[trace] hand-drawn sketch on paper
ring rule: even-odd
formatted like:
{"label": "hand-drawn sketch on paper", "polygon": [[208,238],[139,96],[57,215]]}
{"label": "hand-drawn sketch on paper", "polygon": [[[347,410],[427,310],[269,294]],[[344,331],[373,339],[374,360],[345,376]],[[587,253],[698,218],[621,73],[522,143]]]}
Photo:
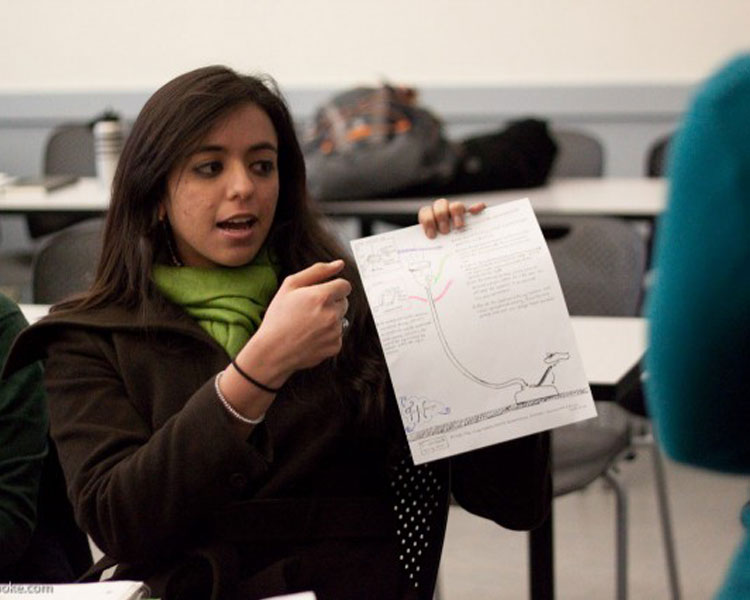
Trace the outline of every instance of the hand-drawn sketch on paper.
{"label": "hand-drawn sketch on paper", "polygon": [[429,241],[417,226],[351,242],[387,362],[415,462],[432,460],[595,416],[595,411],[551,258],[528,201],[524,200],[491,208],[469,219],[465,228]]}
{"label": "hand-drawn sketch on paper", "polygon": [[450,408],[443,403],[423,397],[416,397],[412,396],[408,398],[402,397],[399,399],[401,411],[404,417],[404,424],[406,432],[410,433],[416,429],[420,424],[429,422],[435,415],[445,415],[450,414]]}

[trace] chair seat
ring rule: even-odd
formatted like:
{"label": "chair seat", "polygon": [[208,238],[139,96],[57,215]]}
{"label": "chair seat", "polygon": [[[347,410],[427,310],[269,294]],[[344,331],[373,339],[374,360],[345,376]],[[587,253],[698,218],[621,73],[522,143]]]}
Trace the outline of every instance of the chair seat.
{"label": "chair seat", "polygon": [[556,429],[552,435],[553,471],[553,488],[556,497],[585,487],[599,477],[619,454],[630,446],[628,423],[603,426],[595,419],[588,421]]}

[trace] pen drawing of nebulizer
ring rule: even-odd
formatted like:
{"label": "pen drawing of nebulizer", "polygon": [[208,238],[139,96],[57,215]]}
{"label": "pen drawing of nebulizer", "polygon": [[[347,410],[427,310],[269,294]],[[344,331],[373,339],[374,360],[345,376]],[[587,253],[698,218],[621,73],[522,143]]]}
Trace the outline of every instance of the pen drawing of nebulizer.
{"label": "pen drawing of nebulizer", "polygon": [[437,309],[436,302],[445,294],[446,288],[437,299],[433,295],[433,286],[436,279],[432,271],[431,261],[425,257],[424,253],[412,250],[404,253],[407,267],[415,282],[423,288],[425,293],[425,299],[429,305],[432,318],[438,337],[446,355],[455,368],[468,379],[484,387],[497,390],[514,387],[518,388],[514,394],[515,405],[522,405],[558,395],[558,390],[554,384],[555,378],[554,367],[561,362],[569,359],[569,352],[551,352],[546,354],[544,358],[545,367],[541,377],[537,383],[530,383],[520,377],[516,377],[500,382],[493,382],[478,376],[470,371],[457,357],[450,346],[442,327]]}

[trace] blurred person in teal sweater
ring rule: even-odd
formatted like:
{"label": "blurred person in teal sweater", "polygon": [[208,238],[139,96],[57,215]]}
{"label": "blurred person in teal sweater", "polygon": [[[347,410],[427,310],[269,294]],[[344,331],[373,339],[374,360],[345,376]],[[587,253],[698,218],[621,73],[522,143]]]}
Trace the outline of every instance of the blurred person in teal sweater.
{"label": "blurred person in teal sweater", "polygon": [[[750,53],[731,60],[698,90],[672,146],[669,165],[670,185],[668,206],[657,231],[656,252],[656,280],[649,298],[650,340],[647,358],[649,408],[660,440],[667,453],[680,462],[726,473],[749,474],[750,466]],[[721,600],[750,599],[750,536],[747,531],[717,597]],[[750,529],[750,502],[742,510],[742,524]]]}

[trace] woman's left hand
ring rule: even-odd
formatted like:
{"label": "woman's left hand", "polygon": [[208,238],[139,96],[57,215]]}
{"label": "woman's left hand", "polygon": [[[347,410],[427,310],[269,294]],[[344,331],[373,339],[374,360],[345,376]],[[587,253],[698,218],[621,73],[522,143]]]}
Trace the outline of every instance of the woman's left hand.
{"label": "woman's left hand", "polygon": [[477,203],[467,208],[463,202],[457,201],[449,202],[445,197],[434,201],[431,205],[420,207],[418,214],[418,220],[422,227],[427,237],[431,239],[435,238],[438,232],[443,233],[449,233],[452,228],[460,228],[464,226],[465,220],[465,215],[467,211],[471,214],[477,214],[483,210],[486,206],[484,202]]}

